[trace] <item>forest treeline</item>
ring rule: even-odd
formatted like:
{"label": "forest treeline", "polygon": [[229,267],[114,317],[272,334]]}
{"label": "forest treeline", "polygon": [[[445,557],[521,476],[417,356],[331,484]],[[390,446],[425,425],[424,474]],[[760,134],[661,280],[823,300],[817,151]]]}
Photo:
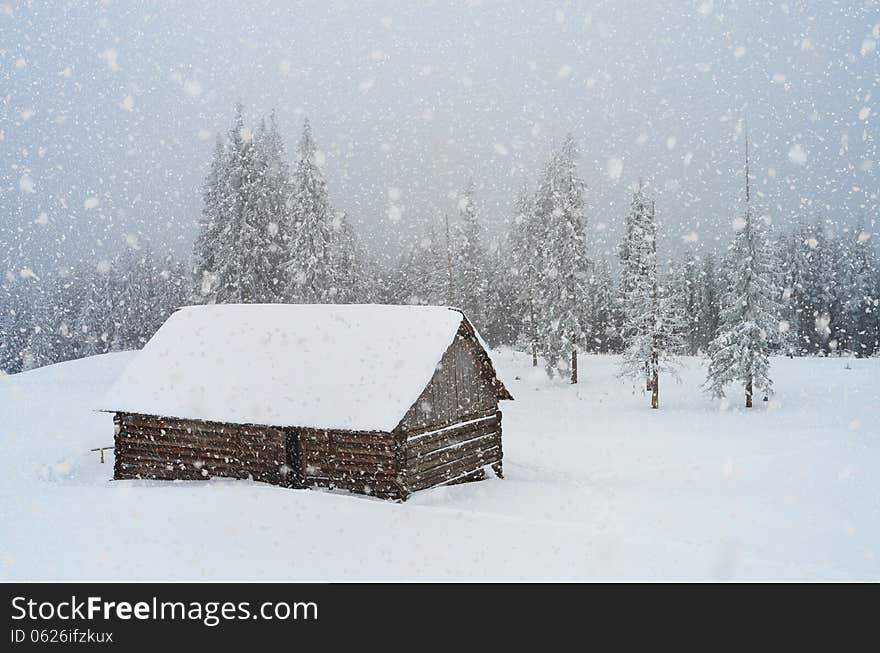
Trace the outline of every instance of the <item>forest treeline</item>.
{"label": "forest treeline", "polygon": [[[289,158],[273,115],[248,128],[238,107],[230,130],[217,143],[203,190],[203,208],[190,262],[151,251],[148,246],[131,247],[111,260],[89,261],[41,276],[30,270],[7,270],[0,289],[0,370],[11,373],[73,358],[142,346],[175,308],[188,303],[273,302],[446,304],[463,308],[490,345],[511,345],[528,352],[552,374],[576,380],[578,352],[624,353],[624,368],[634,375],[645,374],[648,389],[667,358],[677,354],[710,354],[710,391],[742,377],[731,371],[746,351],[794,355],[880,355],[880,260],[874,235],[865,227],[845,227],[820,218],[791,225],[771,225],[756,205],[731,206],[730,245],[721,252],[689,251],[677,258],[657,250],[657,207],[649,187],[638,184],[623,215],[624,235],[612,262],[592,244],[584,205],[588,184],[578,171],[578,146],[570,135],[559,143],[533,183],[512,199],[507,234],[490,242],[484,235],[479,186],[465,179],[453,214],[428,227],[422,238],[407,246],[390,269],[377,263],[360,243],[347,215],[332,205],[311,127],[306,120],[296,152]],[[763,390],[759,360],[747,375]]]}

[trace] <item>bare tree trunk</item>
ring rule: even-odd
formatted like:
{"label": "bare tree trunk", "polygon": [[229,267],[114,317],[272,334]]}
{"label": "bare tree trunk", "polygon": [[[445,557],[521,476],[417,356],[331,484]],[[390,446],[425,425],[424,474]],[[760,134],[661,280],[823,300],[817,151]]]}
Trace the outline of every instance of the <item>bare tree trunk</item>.
{"label": "bare tree trunk", "polygon": [[538,365],[537,350],[537,345],[534,341],[532,344],[532,363],[533,367],[537,367]]}
{"label": "bare tree trunk", "polygon": [[745,389],[746,408],[752,408],[752,396],[753,392],[752,383],[752,378],[753,377],[749,376],[746,382]]}
{"label": "bare tree trunk", "polygon": [[572,349],[571,356],[571,384],[578,384],[578,363],[577,348]]}
{"label": "bare tree trunk", "polygon": [[651,388],[651,405],[652,409],[659,409],[659,381],[658,358],[657,352],[652,354],[652,362],[651,369],[652,367]]}
{"label": "bare tree trunk", "polygon": [[646,359],[645,363],[646,385],[646,391],[652,391],[652,381],[650,369],[650,361]]}

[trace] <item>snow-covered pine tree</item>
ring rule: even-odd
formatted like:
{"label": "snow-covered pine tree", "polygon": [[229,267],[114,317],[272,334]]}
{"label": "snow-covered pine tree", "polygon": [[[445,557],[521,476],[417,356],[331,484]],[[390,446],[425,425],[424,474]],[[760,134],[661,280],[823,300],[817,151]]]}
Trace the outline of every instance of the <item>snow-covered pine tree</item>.
{"label": "snow-covered pine tree", "polygon": [[241,303],[254,301],[261,287],[259,273],[262,268],[260,257],[253,255],[251,250],[259,247],[261,236],[250,221],[254,219],[255,205],[253,199],[259,192],[259,180],[255,160],[255,149],[252,132],[244,126],[242,107],[238,104],[226,148],[226,162],[220,182],[220,223],[214,251],[214,273],[217,283],[212,299],[217,303]]}
{"label": "snow-covered pine tree", "polygon": [[136,250],[128,251],[116,257],[113,263],[113,274],[110,280],[110,292],[112,297],[111,318],[113,325],[113,336],[110,346],[110,350],[141,349],[170,314],[184,303],[183,268],[170,254],[161,259],[156,258],[148,245]]}
{"label": "snow-covered pine tree", "polygon": [[511,258],[510,274],[518,289],[517,298],[521,313],[520,320],[522,327],[519,341],[531,351],[533,367],[538,365],[538,282],[540,277],[542,253],[544,244],[543,231],[544,223],[536,218],[528,187],[524,184],[514,203],[513,216],[509,239]]}
{"label": "snow-covered pine tree", "polygon": [[203,190],[203,210],[193,251],[193,300],[206,303],[227,302],[274,302],[283,300],[286,286],[282,264],[288,260],[292,228],[286,201],[290,193],[289,169],[285,161],[283,144],[273,112],[267,125],[264,119],[255,133],[245,127],[240,103],[226,141],[218,140]]}
{"label": "snow-covered pine tree", "polygon": [[[290,168],[286,156],[286,149],[277,122],[275,110],[270,113],[268,127],[260,139],[267,168],[266,174],[271,183],[268,190],[269,197],[268,204],[274,220],[268,224],[270,231],[275,233],[280,250],[274,258],[279,268],[288,258],[288,252],[292,242],[295,226],[287,206],[287,201],[292,191]],[[280,285],[283,281],[283,273],[277,280]]]}
{"label": "snow-covered pine tree", "polygon": [[780,239],[779,250],[777,256],[782,270],[782,318],[780,331],[782,338],[781,344],[786,353],[791,356],[808,351],[814,319],[809,317],[810,333],[805,330],[806,317],[813,312],[806,298],[810,264],[809,233],[805,225],[801,224],[794,227]]}
{"label": "snow-covered pine tree", "polygon": [[[631,201],[630,209],[626,216],[624,224],[624,235],[619,248],[619,256],[621,265],[618,294],[621,319],[621,335],[624,354],[630,347],[630,339],[636,333],[629,323],[636,309],[632,304],[642,279],[646,276],[645,261],[650,254],[650,248],[645,244],[651,207],[640,179]],[[651,390],[651,379],[648,361],[646,357],[641,363],[647,390]],[[624,359],[624,367],[635,373],[630,364]]]}
{"label": "snow-covered pine tree", "polygon": [[479,329],[483,322],[486,298],[485,251],[482,241],[482,231],[478,216],[474,182],[470,181],[458,198],[458,220],[453,231],[452,246],[453,291],[455,295],[455,303]]}
{"label": "snow-covered pine tree", "polygon": [[328,303],[334,301],[335,288],[333,266],[333,249],[335,237],[333,226],[333,212],[330,205],[325,179],[317,161],[317,149],[308,119],[305,119],[292,180],[292,193],[287,204],[295,229],[289,260],[285,266],[288,276],[289,291],[288,296],[294,301],[305,303]]}
{"label": "snow-covered pine tree", "polygon": [[59,337],[58,322],[59,313],[57,304],[59,299],[56,293],[57,286],[54,278],[46,276],[42,278],[40,284],[34,287],[35,293],[31,294],[31,299],[34,303],[31,309],[33,324],[30,331],[26,346],[21,355],[22,365],[22,370],[28,370],[58,362],[56,344]]}
{"label": "snow-covered pine tree", "polygon": [[689,355],[695,355],[699,349],[699,338],[700,272],[699,261],[689,249],[683,256],[682,260],[673,266],[668,286],[672,308],[678,315],[681,328],[681,337],[684,343],[684,351]]}
{"label": "snow-covered pine tree", "polygon": [[645,215],[649,210],[649,205],[640,178],[636,192],[633,195],[629,211],[625,217],[624,226],[624,234],[619,249],[619,259],[621,264],[618,296],[621,302],[633,289],[637,281],[644,274],[639,255],[644,245],[644,238],[642,233],[646,219]]}
{"label": "snow-covered pine tree", "polygon": [[818,219],[805,229],[802,247],[808,262],[804,272],[802,298],[800,303],[802,307],[801,338],[808,353],[829,354],[838,349],[838,343],[846,338],[841,309],[844,292],[842,288],[844,263],[841,248],[830,222]]}
{"label": "snow-covered pine tree", "polygon": [[740,383],[744,386],[746,408],[751,408],[755,391],[767,396],[772,392],[772,382],[769,375],[769,349],[778,331],[781,307],[778,298],[780,294],[773,265],[773,253],[767,239],[764,220],[753,215],[750,198],[748,139],[746,136],[745,208],[743,217],[735,221],[736,233],[725,258],[726,288],[721,298],[722,307],[718,334],[709,346],[710,360],[705,388],[715,396],[724,396],[724,388],[731,383]]}
{"label": "snow-covered pine tree", "polygon": [[332,259],[331,266],[334,276],[334,301],[338,303],[354,303],[365,301],[369,294],[366,285],[366,277],[364,265],[364,255],[351,224],[348,220],[344,211],[338,211],[335,216],[332,224],[335,235],[334,242],[331,252]]}
{"label": "snow-covered pine tree", "polygon": [[289,170],[284,158],[284,150],[273,112],[268,126],[263,120],[253,137],[252,162],[252,174],[248,182],[241,187],[244,194],[246,228],[243,245],[249,253],[252,273],[247,294],[247,301],[266,303],[281,301],[286,287],[282,264],[289,258],[290,222],[286,206],[286,199],[289,194]]}
{"label": "snow-covered pine tree", "polygon": [[490,242],[487,252],[486,265],[487,286],[486,301],[487,308],[481,333],[491,346],[504,345],[515,345],[523,327],[521,319],[523,314],[520,304],[520,289],[517,278],[511,273],[511,256],[508,240]]}
{"label": "snow-covered pine tree", "polygon": [[75,322],[75,338],[77,342],[76,357],[83,357],[106,353],[113,339],[113,300],[111,286],[113,267],[110,261],[102,260],[93,265],[84,264],[77,273],[81,285],[79,309]]}
{"label": "snow-covered pine tree", "polygon": [[873,289],[872,294],[873,300],[869,306],[872,318],[869,323],[869,336],[873,345],[872,355],[880,355],[880,252],[875,248],[874,269],[875,269]]}
{"label": "snow-covered pine tree", "polygon": [[394,263],[390,270],[386,271],[380,285],[381,290],[380,303],[389,304],[408,304],[419,303],[413,301],[413,279],[417,277],[416,266],[416,247],[413,243],[405,247]]}
{"label": "snow-covered pine tree", "polygon": [[26,348],[33,322],[32,310],[33,300],[38,283],[36,279],[21,276],[18,271],[7,268],[3,282],[0,286],[0,299],[2,299],[2,316],[0,316],[0,371],[11,374],[21,371],[22,355]]}
{"label": "snow-covered pine tree", "polygon": [[605,258],[600,258],[594,266],[589,285],[589,300],[586,304],[589,308],[586,320],[590,337],[587,344],[587,350],[602,353],[619,350],[620,342],[615,313],[617,309],[614,299],[614,288],[610,268],[608,262]]}
{"label": "snow-covered pine tree", "polygon": [[548,370],[552,373],[562,358],[570,356],[570,383],[578,383],[578,351],[583,350],[588,334],[585,318],[588,313],[589,292],[588,287],[592,264],[587,256],[584,238],[584,183],[577,173],[578,146],[569,134],[564,140],[551,162],[550,195],[536,206],[541,206],[539,217],[545,224],[545,241],[541,279],[539,284],[544,323],[542,338],[544,352],[547,358]]}
{"label": "snow-covered pine tree", "polygon": [[659,409],[659,376],[661,371],[674,369],[674,355],[682,349],[680,317],[674,309],[674,300],[661,284],[658,273],[656,241],[657,237],[654,201],[647,198],[640,183],[634,194],[624,242],[621,251],[626,274],[623,284],[622,310],[623,314],[622,336],[624,348],[621,373],[638,380],[645,379],[647,390],[651,392],[651,408]]}
{"label": "snow-covered pine tree", "polygon": [[875,295],[876,255],[872,250],[871,236],[859,225],[848,237],[843,246],[843,278],[841,303],[842,319],[846,335],[845,348],[859,357],[870,356],[875,348],[873,323],[876,319],[874,315],[874,307],[877,299]]}
{"label": "snow-covered pine tree", "polygon": [[226,149],[222,139],[218,136],[208,174],[203,189],[203,206],[197,234],[193,247],[193,281],[192,302],[197,303],[215,303],[218,284],[216,270],[217,263],[216,258],[220,236],[225,226],[227,160]]}
{"label": "snow-covered pine tree", "polygon": [[698,287],[698,303],[696,325],[696,344],[698,352],[706,352],[710,343],[717,334],[720,312],[718,282],[715,258],[712,252],[705,253],[700,268]]}
{"label": "snow-covered pine tree", "polygon": [[112,267],[112,275],[109,279],[108,289],[113,299],[109,319],[113,326],[113,336],[108,348],[114,351],[140,348],[143,344],[138,342],[141,323],[145,320],[144,307],[149,297],[149,277],[146,271],[147,264],[145,259],[149,258],[149,253],[135,250],[129,250],[115,257]]}

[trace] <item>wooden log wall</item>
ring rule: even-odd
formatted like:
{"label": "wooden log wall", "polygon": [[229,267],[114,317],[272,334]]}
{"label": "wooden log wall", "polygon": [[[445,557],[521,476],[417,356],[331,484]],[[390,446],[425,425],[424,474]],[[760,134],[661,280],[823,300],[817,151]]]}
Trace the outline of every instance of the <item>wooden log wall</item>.
{"label": "wooden log wall", "polygon": [[432,487],[483,479],[485,466],[491,465],[499,477],[502,473],[501,412],[496,410],[472,415],[459,422],[439,428],[433,427],[407,433],[405,441],[405,458],[404,477],[407,491],[411,492]]}
{"label": "wooden log wall", "polygon": [[118,412],[113,418],[116,425],[114,479],[135,479],[200,480],[215,477],[248,478],[273,484],[293,486],[298,485],[297,473],[287,463],[284,431],[278,428],[249,425],[239,425],[168,418]]}
{"label": "wooden log wall", "polygon": [[304,486],[333,487],[384,498],[405,498],[399,474],[399,442],[391,433],[373,432],[355,432],[309,429],[296,429],[300,450],[300,473]]}

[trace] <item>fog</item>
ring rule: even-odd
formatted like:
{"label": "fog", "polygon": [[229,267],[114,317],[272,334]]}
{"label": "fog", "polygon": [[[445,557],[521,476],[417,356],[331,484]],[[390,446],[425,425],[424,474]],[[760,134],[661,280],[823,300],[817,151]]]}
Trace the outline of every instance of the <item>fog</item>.
{"label": "fog", "polygon": [[481,218],[489,235],[503,235],[516,191],[535,178],[555,142],[570,131],[581,145],[580,169],[587,184],[586,230],[592,251],[613,253],[634,184],[641,178],[654,189],[664,246],[669,251],[726,243],[742,197],[743,125],[747,123],[753,150],[753,184],[759,208],[775,222],[822,217],[844,226],[874,227],[878,215],[877,140],[880,16],[876,2],[764,1],[616,2],[128,2],[14,3],[0,7],[0,236],[5,268],[41,269],[148,243],[155,249],[188,254],[201,208],[201,188],[217,135],[230,129],[234,104],[240,100],[252,125],[274,108],[291,155],[306,115],[314,128],[334,206],[345,210],[370,252],[394,258],[401,242],[416,237],[456,208],[455,193],[473,178]]}

